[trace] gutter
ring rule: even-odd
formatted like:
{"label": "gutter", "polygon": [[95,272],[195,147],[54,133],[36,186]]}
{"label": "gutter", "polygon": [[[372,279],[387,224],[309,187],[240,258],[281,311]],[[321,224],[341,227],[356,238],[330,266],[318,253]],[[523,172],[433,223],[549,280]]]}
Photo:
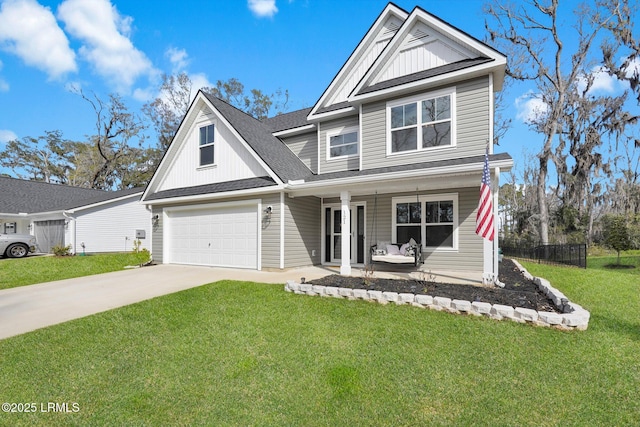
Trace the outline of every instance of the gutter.
{"label": "gutter", "polygon": [[[406,179],[444,175],[463,174],[481,171],[483,167],[483,162],[480,162],[451,168],[453,166],[443,166],[430,168],[426,171],[422,169],[365,175],[345,177],[330,179],[307,182],[303,180],[290,180],[285,189],[290,190],[298,190],[320,188],[331,186],[347,185],[385,181],[396,179]],[[500,160],[491,162],[491,169],[498,168],[505,168],[509,169],[514,164],[510,158],[509,160]]]}
{"label": "gutter", "polygon": [[234,197],[267,194],[287,189],[287,184],[278,184],[254,189],[239,190],[216,193],[208,193],[196,195],[183,196],[166,198],[149,200],[141,200],[140,203],[147,205],[164,205],[179,204],[185,202],[195,202],[220,199]]}

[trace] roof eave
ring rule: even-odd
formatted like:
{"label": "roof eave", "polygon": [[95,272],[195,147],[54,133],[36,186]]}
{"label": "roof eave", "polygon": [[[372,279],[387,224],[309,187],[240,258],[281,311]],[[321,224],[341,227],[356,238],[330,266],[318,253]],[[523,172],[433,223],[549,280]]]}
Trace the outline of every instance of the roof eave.
{"label": "roof eave", "polygon": [[360,94],[353,94],[348,101],[354,104],[358,104],[392,96],[398,96],[422,90],[426,90],[440,86],[459,82],[467,79],[484,76],[494,73],[494,91],[500,91],[504,77],[504,68],[507,62],[503,63],[492,61],[483,64],[436,76],[383,89],[371,92]]}
{"label": "roof eave", "polygon": [[349,106],[351,107],[339,109],[317,114],[311,114],[308,116],[308,120],[314,122],[318,122],[332,118],[337,118],[345,116],[356,113],[357,109],[353,106]]}
{"label": "roof eave", "polygon": [[305,133],[312,131],[316,129],[317,125],[314,123],[302,126],[288,129],[272,133],[273,136],[278,137],[285,137],[292,136]]}
{"label": "roof eave", "polygon": [[180,204],[190,202],[201,202],[209,200],[214,200],[226,198],[265,194],[282,191],[285,187],[283,183],[270,186],[230,191],[215,193],[209,193],[197,195],[171,197],[158,199],[146,200],[142,200],[141,203],[147,205],[165,205]]}

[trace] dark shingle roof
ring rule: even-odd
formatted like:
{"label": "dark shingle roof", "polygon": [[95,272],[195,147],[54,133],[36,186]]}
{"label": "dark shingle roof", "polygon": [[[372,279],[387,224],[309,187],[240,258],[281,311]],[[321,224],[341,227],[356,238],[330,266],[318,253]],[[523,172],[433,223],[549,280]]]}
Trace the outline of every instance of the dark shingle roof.
{"label": "dark shingle roof", "polygon": [[312,172],[281,140],[273,136],[269,126],[225,102],[211,95],[204,93],[207,98],[258,155],[273,171],[283,182],[304,178]]}
{"label": "dark shingle roof", "polygon": [[477,57],[479,58],[466,59],[441,66],[410,74],[396,78],[380,82],[376,84],[366,87],[359,91],[357,95],[361,95],[417,81],[430,78],[471,67],[493,61],[493,59],[484,57]]}
{"label": "dark shingle roof", "polygon": [[307,121],[307,117],[312,108],[306,108],[299,110],[282,114],[266,119],[262,122],[273,132],[277,132],[291,129],[311,124]]}
{"label": "dark shingle roof", "polygon": [[136,188],[117,191],[105,191],[36,181],[32,181],[6,177],[0,177],[0,212],[9,214],[49,212],[71,209],[111,200],[129,195],[143,192],[144,188]]}
{"label": "dark shingle roof", "polygon": [[108,201],[135,194],[140,194],[140,197],[144,191],[144,187],[137,187],[139,188],[134,188],[116,191],[101,191],[100,194],[94,197],[82,200],[72,205],[65,206],[64,209],[71,209],[95,204]]}
{"label": "dark shingle roof", "polygon": [[145,200],[154,200],[180,197],[191,196],[242,190],[272,186],[276,185],[275,181],[269,177],[259,177],[240,180],[217,183],[201,185],[200,186],[188,187],[166,190],[149,195]]}
{"label": "dark shingle roof", "polygon": [[324,113],[338,110],[350,107],[353,105],[348,101],[344,101],[321,108],[316,112],[316,114],[320,114]]}

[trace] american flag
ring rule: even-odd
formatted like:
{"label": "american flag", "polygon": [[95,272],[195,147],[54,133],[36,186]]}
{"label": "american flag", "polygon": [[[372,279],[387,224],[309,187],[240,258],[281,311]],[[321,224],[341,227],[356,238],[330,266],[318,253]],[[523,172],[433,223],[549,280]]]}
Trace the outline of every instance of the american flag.
{"label": "american flag", "polygon": [[488,146],[485,155],[484,165],[480,189],[480,195],[478,209],[476,219],[476,234],[488,239],[490,241],[494,241],[494,219],[492,199],[489,163],[488,156]]}

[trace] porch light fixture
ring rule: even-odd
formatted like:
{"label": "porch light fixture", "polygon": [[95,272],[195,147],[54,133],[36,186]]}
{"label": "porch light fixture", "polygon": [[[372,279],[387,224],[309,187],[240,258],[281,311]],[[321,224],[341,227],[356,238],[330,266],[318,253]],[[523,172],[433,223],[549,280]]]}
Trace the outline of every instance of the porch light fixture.
{"label": "porch light fixture", "polygon": [[272,209],[273,211],[272,206],[267,206],[267,207],[264,212],[265,212],[267,219],[271,219]]}
{"label": "porch light fixture", "polygon": [[159,214],[156,214],[152,216],[152,224],[154,227],[158,225],[159,221]]}

